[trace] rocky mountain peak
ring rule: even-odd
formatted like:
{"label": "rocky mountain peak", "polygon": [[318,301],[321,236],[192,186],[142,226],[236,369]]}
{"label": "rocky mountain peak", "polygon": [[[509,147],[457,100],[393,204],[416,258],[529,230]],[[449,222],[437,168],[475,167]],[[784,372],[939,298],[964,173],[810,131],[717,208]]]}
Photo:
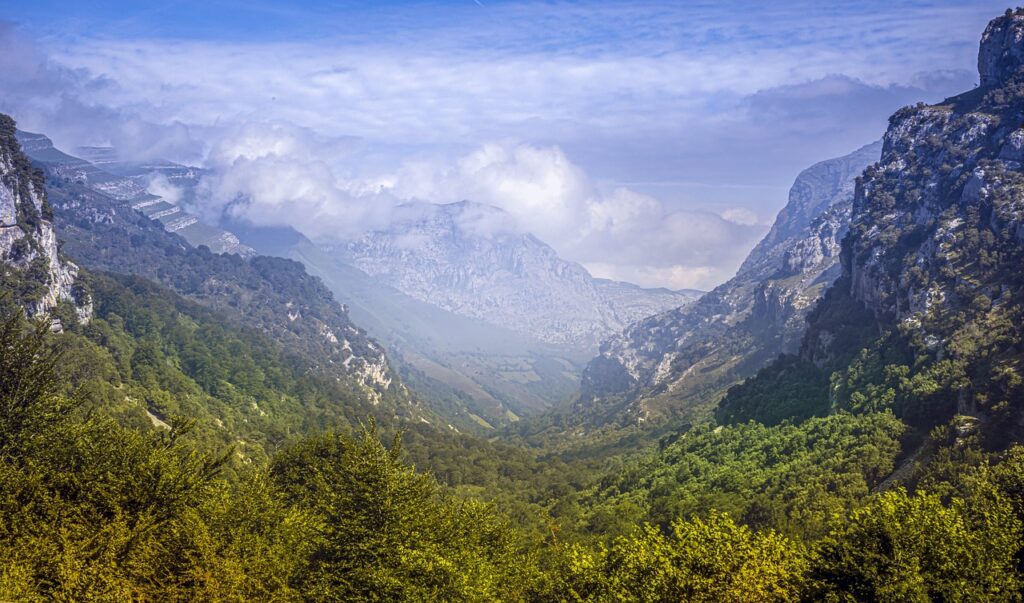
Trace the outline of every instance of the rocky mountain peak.
{"label": "rocky mountain peak", "polygon": [[348,263],[410,297],[440,307],[446,311],[484,321],[550,344],[565,345],[593,351],[598,341],[638,319],[684,305],[694,299],[693,293],[651,289],[593,278],[582,265],[561,258],[553,248],[531,234],[520,230],[511,215],[499,208],[474,202],[464,201],[449,204],[411,203],[399,207],[389,227],[365,233],[359,238],[332,250]]}
{"label": "rocky mountain peak", "polygon": [[978,64],[981,86],[995,86],[1007,82],[1024,64],[1024,11],[1019,8],[1015,11],[1007,10],[1005,14],[991,21],[982,35],[979,52]]}
{"label": "rocky mountain peak", "polygon": [[[891,116],[880,161],[866,169],[857,183],[848,230],[840,251],[842,272],[809,317],[799,357],[782,358],[753,379],[729,393],[719,407],[719,418],[728,421],[774,421],[836,411],[891,408],[900,419],[917,426],[940,425],[957,414],[983,417],[993,425],[1020,424],[1024,387],[1019,375],[1024,307],[1024,162],[1024,10],[1018,9],[993,20],[982,35],[979,58],[982,87],[945,99],[940,104],[907,106]],[[804,394],[793,395],[791,389],[799,384],[812,384]]]}
{"label": "rocky mountain peak", "polygon": [[839,276],[840,244],[848,229],[857,175],[878,159],[882,146],[878,141],[845,156],[820,162],[798,174],[785,207],[780,211],[770,232],[751,252],[735,276],[694,303],[630,324],[623,332],[603,342],[599,354],[584,370],[581,395],[574,407],[575,418],[584,423],[597,424],[613,421],[640,421],[687,412],[713,400],[730,385],[756,372],[780,353],[796,351],[804,333],[806,317],[823,292]]}

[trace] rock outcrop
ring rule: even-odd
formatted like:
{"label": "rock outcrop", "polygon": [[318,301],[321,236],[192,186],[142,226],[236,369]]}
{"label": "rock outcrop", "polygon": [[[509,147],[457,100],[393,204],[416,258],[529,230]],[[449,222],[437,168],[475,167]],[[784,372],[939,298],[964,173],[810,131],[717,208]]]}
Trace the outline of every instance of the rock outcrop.
{"label": "rock outcrop", "polygon": [[[52,222],[52,210],[48,202],[42,174],[31,165],[15,137],[15,123],[9,116],[0,115],[0,283],[31,316],[53,314],[61,302],[68,302],[74,310],[75,319],[85,322],[91,317],[92,307],[89,294],[78,278],[78,266],[62,257]],[[58,331],[61,327],[60,319],[54,316],[54,326]]]}
{"label": "rock outcrop", "polygon": [[983,33],[980,44],[978,62],[981,87],[998,86],[1009,81],[1024,63],[1024,16],[1009,9],[1003,17],[993,20]]}
{"label": "rock outcrop", "polygon": [[[993,303],[1009,300],[1016,288],[994,277],[1000,266],[1019,275],[1019,266],[1003,265],[1007,258],[1018,253],[1024,241],[1024,81],[1024,13],[1018,10],[991,21],[982,36],[978,64],[982,87],[936,104],[903,108],[890,119],[879,164],[867,170],[855,195],[851,231],[843,250],[842,294],[864,305],[883,326],[893,324],[914,325],[923,337],[940,342],[951,335],[936,314],[965,311],[980,294]],[[836,355],[828,346],[808,341],[803,354],[818,362]],[[832,335],[812,324],[829,339]]]}

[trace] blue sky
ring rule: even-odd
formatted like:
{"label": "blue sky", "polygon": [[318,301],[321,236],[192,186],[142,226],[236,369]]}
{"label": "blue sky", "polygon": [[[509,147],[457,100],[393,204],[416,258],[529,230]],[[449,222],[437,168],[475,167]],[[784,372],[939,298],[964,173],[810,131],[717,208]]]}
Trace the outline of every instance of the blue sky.
{"label": "blue sky", "polygon": [[161,156],[203,164],[217,174],[209,180],[208,214],[225,211],[225,199],[242,193],[252,200],[244,217],[265,223],[287,223],[317,238],[340,238],[386,221],[393,203],[413,198],[441,202],[468,198],[501,206],[565,255],[601,275],[652,285],[708,288],[728,277],[785,202],[788,187],[799,170],[819,160],[841,155],[882,136],[888,115],[904,104],[941,99],[974,86],[977,42],[986,23],[1006,8],[997,2],[677,2],[673,3],[567,2],[70,2],[0,2],[0,110],[11,112],[23,127],[47,132],[64,147],[111,143],[131,157]]}

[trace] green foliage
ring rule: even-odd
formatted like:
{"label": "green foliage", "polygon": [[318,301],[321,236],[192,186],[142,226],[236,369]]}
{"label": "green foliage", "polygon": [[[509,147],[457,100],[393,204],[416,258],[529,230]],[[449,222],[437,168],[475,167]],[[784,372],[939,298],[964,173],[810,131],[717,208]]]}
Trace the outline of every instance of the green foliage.
{"label": "green foliage", "polygon": [[723,601],[746,602],[799,601],[811,560],[802,546],[771,531],[754,532],[750,528],[737,524],[726,514],[711,514],[708,518],[674,522],[668,535],[649,525],[644,526],[631,535],[619,537],[607,548],[592,553],[578,546],[569,547],[560,553],[553,578],[535,598],[539,600],[591,602],[617,601],[656,602],[662,601],[711,602]]}
{"label": "green foliage", "polygon": [[79,390],[86,409],[141,428],[151,423],[149,414],[164,421],[181,414],[196,419],[195,435],[209,452],[230,444],[236,447],[242,460],[266,460],[272,449],[296,433],[314,431],[329,426],[349,426],[373,412],[389,419],[394,409],[389,404],[370,405],[364,390],[350,381],[330,378],[312,368],[303,355],[291,354],[265,334],[226,315],[186,300],[153,283],[134,277],[91,274],[95,315],[88,325],[71,328],[62,338],[67,356],[61,370],[66,380]]}
{"label": "green foliage", "polygon": [[938,496],[925,494],[909,495],[902,489],[879,495],[868,505],[854,512],[847,523],[818,545],[820,557],[813,576],[820,582],[816,599],[832,601],[925,602],[932,601],[1019,601],[1021,581],[1015,570],[1014,556],[1021,544],[1021,527],[1008,503],[996,496],[984,509],[972,509],[963,499],[956,499],[948,506],[943,505]]}
{"label": "green foliage", "polygon": [[232,568],[242,567],[241,559],[217,553],[222,544],[210,538],[202,515],[223,459],[199,454],[184,438],[190,425],[177,425],[167,433],[139,433],[102,419],[75,420],[70,411],[73,405],[60,396],[61,386],[54,368],[58,356],[49,349],[45,328],[29,328],[18,315],[5,320],[0,351],[0,384],[4,384],[3,400],[10,413],[0,450],[0,559],[0,597],[45,601],[147,600],[225,600],[222,588]]}
{"label": "green foliage", "polygon": [[318,527],[310,563],[296,580],[309,600],[329,601],[460,601],[511,600],[522,587],[524,574],[529,565],[519,554],[515,533],[484,503],[449,498],[432,478],[415,472],[401,462],[399,439],[387,450],[377,438],[374,425],[356,437],[331,433],[290,446],[275,458],[270,475],[289,501],[316,517]]}
{"label": "green foliage", "polygon": [[29,434],[45,431],[49,426],[63,418],[73,405],[60,396],[60,385],[51,377],[59,359],[57,351],[46,346],[46,335],[50,329],[49,321],[42,319],[27,324],[19,310],[9,315],[0,326],[0,397],[0,452],[9,450]]}
{"label": "green foliage", "polygon": [[761,371],[753,378],[731,388],[716,410],[718,420],[728,425],[754,420],[773,426],[785,420],[801,420],[814,416],[826,414],[828,410],[828,387],[827,374],[812,363],[792,355],[782,356],[774,363]]}
{"label": "green foliage", "polygon": [[706,513],[714,509],[727,512],[753,526],[772,527],[800,536],[817,536],[824,532],[832,515],[845,512],[859,504],[881,480],[893,470],[904,427],[890,412],[860,415],[839,414],[795,424],[785,423],[771,428],[754,422],[726,427],[701,426],[686,433],[659,454],[616,478],[608,477],[589,501],[591,527],[604,516],[620,514],[623,502],[630,501],[644,510],[645,519],[667,526],[674,518]]}
{"label": "green foliage", "polygon": [[126,429],[108,419],[77,419],[63,397],[46,329],[29,327],[19,316],[12,316],[0,331],[0,384],[4,385],[6,431],[0,450],[0,598],[48,601],[160,600],[503,600],[527,587],[532,565],[522,557],[518,537],[488,504],[451,498],[434,480],[401,464],[398,442],[389,450],[380,444],[372,427],[357,437],[331,434],[295,444],[277,457],[268,475],[261,470],[246,473],[232,484],[218,477],[231,452],[214,457],[199,452],[187,437],[191,423],[174,423],[168,431]]}
{"label": "green foliage", "polygon": [[[67,354],[89,354],[88,339],[54,335],[14,314],[0,328],[0,384],[5,412],[0,461],[0,598],[30,601],[183,600],[240,601],[796,601],[801,600],[958,601],[1019,599],[1024,455],[1019,448],[993,457],[970,457],[957,438],[938,439],[948,453],[920,483],[940,493],[911,495],[899,490],[872,496],[869,491],[891,472],[903,426],[891,413],[843,414],[768,427],[754,423],[719,428],[697,427],[665,444],[658,456],[630,466],[586,497],[575,498],[571,488],[552,479],[547,492],[563,520],[576,516],[593,530],[623,533],[602,546],[566,543],[556,534],[538,550],[491,505],[452,491],[406,464],[400,438],[384,447],[374,424],[353,434],[334,432],[298,440],[276,453],[268,468],[241,469],[228,481],[221,472],[235,451],[210,456],[191,435],[194,423],[172,421],[170,430],[128,429],[109,419],[80,416],[58,375]],[[108,332],[111,366],[94,373],[93,383],[131,373],[134,379],[162,384],[171,340],[154,337],[177,319],[148,316],[135,310]],[[538,459],[524,456],[518,465],[493,459],[499,450],[454,440],[438,460],[454,472],[459,449],[480,468],[448,478],[465,483],[495,471],[526,485]],[[647,517],[661,517],[660,525],[629,530]],[[152,345],[127,335],[149,333]]]}

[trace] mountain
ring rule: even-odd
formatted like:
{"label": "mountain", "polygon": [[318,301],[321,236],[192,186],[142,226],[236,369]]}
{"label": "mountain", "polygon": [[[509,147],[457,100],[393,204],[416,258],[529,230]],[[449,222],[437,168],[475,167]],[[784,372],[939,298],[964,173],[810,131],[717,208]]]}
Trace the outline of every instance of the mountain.
{"label": "mountain", "polygon": [[488,429],[516,422],[521,417],[541,413],[570,399],[577,392],[581,369],[592,353],[595,333],[607,331],[606,321],[614,325],[690,301],[698,292],[645,289],[631,284],[592,278],[580,265],[564,261],[548,246],[531,235],[515,232],[506,213],[494,207],[465,202],[447,205],[419,203],[399,207],[397,220],[386,230],[371,232],[348,244],[331,247],[317,244],[291,229],[258,228],[236,221],[225,226],[261,253],[299,260],[323,281],[348,308],[354,320],[385,345],[404,381],[460,429]]}
{"label": "mountain", "polygon": [[[14,301],[24,306],[29,315],[54,313],[62,303],[70,304],[71,314],[63,313],[65,319],[88,321],[92,313],[92,301],[87,288],[79,281],[79,268],[61,254],[53,224],[53,211],[46,193],[42,173],[32,166],[22,151],[15,136],[15,124],[9,116],[0,115],[0,287],[13,293]],[[54,328],[59,330],[62,326],[58,315],[54,320]]]}
{"label": "mountain", "polygon": [[460,430],[488,429],[516,421],[522,416],[539,413],[571,397],[578,388],[580,371],[589,355],[569,346],[549,344],[478,319],[460,315],[412,297],[370,276],[290,228],[260,228],[234,222],[229,228],[261,253],[300,261],[311,274],[318,276],[350,312],[353,320],[386,346],[389,357],[397,365],[403,381]]}
{"label": "mountain", "polygon": [[306,273],[301,264],[283,259],[255,255],[247,246],[244,254],[216,253],[205,246],[194,247],[182,235],[187,231],[170,229],[167,222],[139,210],[137,198],[125,192],[142,190],[134,179],[110,174],[87,161],[55,149],[44,135],[20,133],[46,175],[46,189],[58,235],[63,240],[66,253],[86,269],[145,277],[209,308],[237,316],[245,326],[256,328],[295,354],[299,354],[316,371],[349,384],[373,400],[408,401],[408,395],[389,364],[384,349],[351,321],[346,311],[318,279]]}
{"label": "mountain", "polygon": [[161,178],[180,196],[185,198],[192,193],[202,174],[201,169],[167,161],[131,162],[118,159],[116,151],[108,147],[86,147],[79,150],[76,157],[56,149],[49,138],[41,134],[19,131],[17,135],[25,153],[36,162],[49,168],[53,174],[67,180],[77,181],[126,204],[150,218],[159,222],[170,232],[175,232],[195,247],[204,245],[216,253],[235,253],[245,256],[253,254],[253,250],[243,245],[233,233],[203,223],[195,216],[184,211],[179,204],[180,199],[166,198],[146,192],[154,178]]}
{"label": "mountain", "polygon": [[804,330],[804,320],[818,298],[839,274],[839,244],[847,230],[856,176],[878,158],[882,143],[873,143],[843,157],[820,162],[800,173],[791,188],[787,205],[780,211],[769,233],[750,253],[734,277],[691,304],[638,321],[602,343],[599,355],[584,370],[581,396],[573,407],[573,417],[590,425],[642,421],[676,413],[709,408],[729,385],[753,374],[780,353],[797,349]]}
{"label": "mountain", "polygon": [[555,250],[532,235],[516,230],[509,215],[495,207],[465,201],[443,205],[420,203],[402,205],[388,228],[365,233],[362,237],[331,250],[359,269],[412,297],[460,315],[476,318],[547,343],[586,347],[595,345],[600,339],[647,315],[684,305],[693,299],[692,294],[661,289],[654,290],[594,279],[581,265],[561,259]]}
{"label": "mountain", "polygon": [[722,420],[732,422],[752,418],[766,422],[843,410],[891,409],[903,420],[923,429],[961,414],[965,426],[983,426],[989,439],[1004,442],[1022,437],[1019,420],[1024,406],[1024,347],[1024,203],[1024,12],[1014,10],[992,21],[982,36],[978,61],[981,86],[933,105],[906,107],[891,117],[879,163],[867,169],[856,189],[849,236],[842,243],[841,275],[809,318],[807,331],[797,355],[785,357],[729,393],[718,412]]}

